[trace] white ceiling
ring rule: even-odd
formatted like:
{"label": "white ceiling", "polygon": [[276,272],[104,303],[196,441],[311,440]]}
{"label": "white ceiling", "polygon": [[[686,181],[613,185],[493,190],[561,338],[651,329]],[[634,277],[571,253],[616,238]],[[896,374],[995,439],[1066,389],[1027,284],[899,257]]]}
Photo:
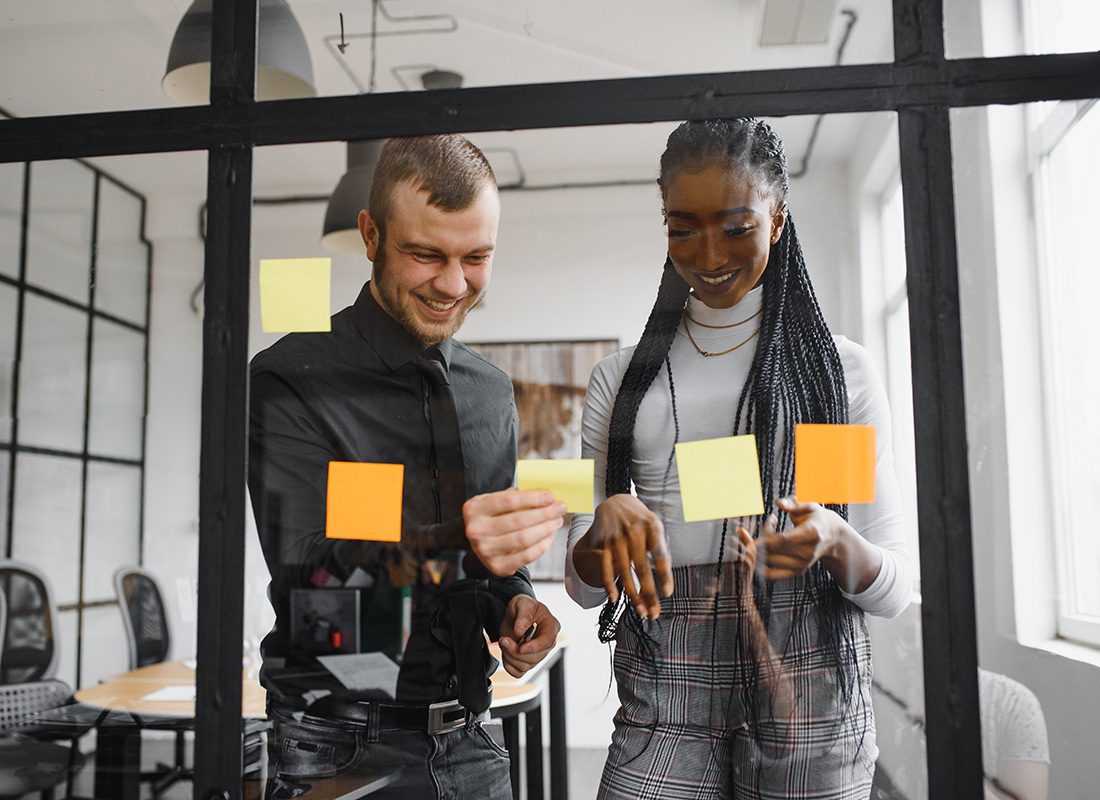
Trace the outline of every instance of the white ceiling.
{"label": "white ceiling", "polygon": [[[405,22],[380,18],[376,57],[376,92],[402,91],[401,81],[417,87],[420,73],[429,65],[462,73],[465,86],[475,86],[832,64],[847,20],[837,11],[825,44],[758,46],[766,0],[508,0],[384,0],[384,9],[393,17],[448,15],[444,18]],[[179,0],[0,0],[0,107],[21,116],[159,107],[171,104],[159,86],[175,26],[190,3]],[[670,124],[491,133],[471,136],[481,147],[511,147],[518,153],[530,184],[652,177]],[[370,83],[371,41],[360,36],[370,29],[370,3],[366,0],[289,0],[309,43],[319,95],[355,94]],[[343,145],[333,143],[259,149],[256,156],[256,195],[329,192],[343,171]],[[205,188],[205,157],[199,153],[99,159],[108,170],[145,193],[174,192],[201,195]],[[884,0],[842,0],[839,7],[859,14],[844,55],[844,63],[879,62],[891,59],[890,4]],[[863,121],[859,114],[827,118],[813,158],[845,161]],[[809,116],[777,120],[793,169],[800,164],[814,120]],[[510,153],[490,153],[503,183],[517,175]],[[350,46],[342,57],[334,46],[343,12]],[[807,0],[831,5],[834,0]]]}

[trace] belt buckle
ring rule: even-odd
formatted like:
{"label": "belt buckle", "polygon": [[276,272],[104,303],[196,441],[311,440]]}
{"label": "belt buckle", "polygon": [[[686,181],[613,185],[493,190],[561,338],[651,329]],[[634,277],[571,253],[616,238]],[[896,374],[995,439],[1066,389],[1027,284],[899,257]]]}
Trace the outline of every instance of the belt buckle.
{"label": "belt buckle", "polygon": [[428,715],[427,734],[436,735],[458,730],[465,726],[468,711],[456,700],[432,703],[428,708]]}

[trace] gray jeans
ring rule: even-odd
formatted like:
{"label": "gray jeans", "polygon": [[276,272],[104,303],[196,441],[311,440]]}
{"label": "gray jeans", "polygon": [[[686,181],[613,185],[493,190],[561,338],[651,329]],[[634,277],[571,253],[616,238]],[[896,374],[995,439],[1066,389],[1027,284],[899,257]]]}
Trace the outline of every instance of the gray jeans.
{"label": "gray jeans", "polygon": [[508,754],[504,744],[500,720],[479,719],[462,729],[437,735],[405,730],[381,732],[377,741],[370,742],[362,724],[338,719],[320,718],[272,705],[268,714],[275,727],[269,734],[266,800],[279,800],[300,796],[325,781],[332,785],[323,787],[344,794],[369,785],[379,787],[368,795],[379,800],[464,800],[468,798],[491,800],[512,800]]}

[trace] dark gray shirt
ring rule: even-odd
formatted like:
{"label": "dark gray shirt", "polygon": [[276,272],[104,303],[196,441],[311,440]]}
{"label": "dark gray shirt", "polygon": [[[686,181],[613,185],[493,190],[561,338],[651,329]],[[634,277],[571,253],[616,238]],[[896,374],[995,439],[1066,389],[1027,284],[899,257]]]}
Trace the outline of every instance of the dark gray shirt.
{"label": "dark gray shirt", "polygon": [[[412,361],[424,349],[421,343],[376,304],[367,284],[354,304],[333,316],[331,333],[289,334],[253,358],[251,367],[249,488],[264,556],[271,575],[269,594],[276,616],[275,629],[264,639],[262,682],[274,694],[289,699],[319,689],[340,692],[340,687],[313,658],[289,646],[289,590],[343,581],[359,566],[383,587],[395,567],[467,547],[462,519],[439,520],[437,474],[434,469],[426,382]],[[398,699],[420,703],[457,697],[455,646],[451,636],[450,601],[461,596],[463,610],[479,609],[478,625],[495,641],[507,601],[519,593],[534,595],[525,569],[508,578],[492,578],[470,554],[462,561],[468,576],[442,590],[417,576],[412,584],[413,627],[402,663]],[[511,487],[515,473],[517,421],[513,390],[507,375],[456,340],[440,344],[457,407],[468,497]],[[401,546],[325,538],[327,472],[329,461],[401,463],[405,466]],[[463,658],[480,660],[477,669],[487,675],[495,667],[482,646]],[[366,614],[361,639],[372,641],[371,613]]]}

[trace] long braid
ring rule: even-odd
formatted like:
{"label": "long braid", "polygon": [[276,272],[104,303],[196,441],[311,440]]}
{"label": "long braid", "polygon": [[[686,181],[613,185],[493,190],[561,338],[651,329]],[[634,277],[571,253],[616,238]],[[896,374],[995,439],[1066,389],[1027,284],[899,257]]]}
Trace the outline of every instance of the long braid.
{"label": "long braid", "polygon": [[[788,214],[780,239],[772,245],[763,279],[763,312],[754,360],[738,400],[733,432],[755,434],[766,511],[775,508],[776,499],[793,493],[793,428],[800,423],[842,424],[848,422],[848,397],[841,359],[813,291],[792,217]],[[662,158],[659,184],[664,194],[677,173],[719,163],[742,171],[761,195],[773,199],[776,209],[785,205],[789,187],[786,159],[780,139],[766,123],[750,118],[683,123],[670,137]],[[640,405],[669,351],[690,290],[667,261],[657,300],[624,377],[612,413],[608,439],[607,496],[630,491],[634,423]],[[818,562],[800,579],[803,602],[795,611],[794,629],[805,623],[803,610],[813,606],[824,647],[835,662],[841,700],[846,710],[858,695],[859,667],[856,648],[857,616],[828,572]],[[751,722],[763,718],[756,687],[760,680],[760,664],[742,658],[743,700]],[[774,584],[754,579],[753,594],[764,623],[768,623]],[[618,610],[610,602],[601,615],[601,640],[613,639]],[[847,506],[831,505],[832,509],[847,520]],[[778,509],[779,529],[784,527],[787,515]]]}

